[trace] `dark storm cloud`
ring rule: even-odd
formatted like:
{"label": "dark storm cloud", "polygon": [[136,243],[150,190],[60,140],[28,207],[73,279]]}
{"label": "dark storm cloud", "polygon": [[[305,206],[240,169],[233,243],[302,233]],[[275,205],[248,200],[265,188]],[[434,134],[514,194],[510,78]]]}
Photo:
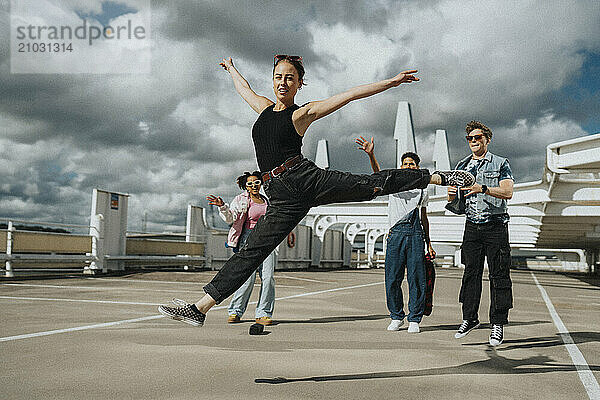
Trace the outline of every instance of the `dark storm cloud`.
{"label": "dark storm cloud", "polygon": [[[579,86],[589,55],[599,51],[598,38],[597,10],[577,2],[565,13],[546,3],[520,4],[518,10],[510,11],[501,3],[460,2],[451,0],[431,2],[390,1],[310,2],[202,2],[198,1],[153,2],[152,75],[17,75],[9,73],[8,40],[0,42],[0,171],[5,177],[0,189],[0,215],[18,215],[33,218],[81,219],[89,217],[91,192],[94,187],[130,193],[130,222],[138,226],[146,209],[150,227],[183,225],[186,203],[204,204],[205,194],[212,193],[230,198],[238,192],[233,182],[242,171],[256,168],[249,131],[256,116],[236,93],[227,74],[216,65],[222,57],[231,56],[257,93],[273,98],[270,80],[273,54],[281,52],[303,55],[307,69],[308,86],[298,95],[297,103],[323,98],[362,83],[389,77],[407,67],[417,67],[423,81],[356,102],[312,125],[304,140],[304,154],[313,159],[318,139],[329,139],[332,168],[357,172],[370,172],[368,160],[353,144],[355,136],[375,137],[378,157],[384,166],[393,167],[395,160],[393,133],[398,100],[410,101],[419,152],[430,157],[435,129],[447,130],[452,164],[470,152],[464,140],[464,125],[471,119],[483,120],[495,133],[492,151],[509,157],[518,181],[539,179],[546,144],[586,134],[579,126],[595,115],[600,104],[599,93]],[[0,35],[9,37],[8,0],[0,0]],[[539,7],[549,10],[540,15]],[[424,167],[431,161],[423,157]]]}
{"label": "dark storm cloud", "polygon": [[163,28],[169,38],[184,41],[189,41],[201,39],[208,40],[216,47],[226,48],[236,55],[260,63],[272,59],[274,52],[294,50],[294,54],[302,54],[306,59],[319,60],[311,46],[313,40],[308,23],[315,22],[331,25],[341,23],[367,31],[377,31],[386,26],[388,22],[387,11],[389,7],[387,2],[376,2],[347,1],[341,2],[317,1],[295,1],[233,2],[229,1],[215,2],[200,2],[189,0],[157,5],[168,9],[167,25]]}

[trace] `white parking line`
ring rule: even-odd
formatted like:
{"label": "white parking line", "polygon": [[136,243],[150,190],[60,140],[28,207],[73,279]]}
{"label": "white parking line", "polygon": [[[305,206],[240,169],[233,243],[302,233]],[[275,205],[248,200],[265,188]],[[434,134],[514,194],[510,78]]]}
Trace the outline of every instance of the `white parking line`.
{"label": "white parking line", "polygon": [[[108,327],[128,323],[138,322],[162,318],[164,315],[153,315],[150,316],[132,319],[96,324],[62,329],[25,334],[5,337],[0,337],[0,342],[10,341],[30,338],[51,335],[61,333]],[[344,290],[347,290],[383,284],[385,282],[374,282],[376,283],[365,284],[346,287],[336,288],[300,294],[276,298],[276,300],[283,300],[320,294]],[[212,308],[212,310],[224,309],[228,307],[224,305],[222,306],[217,306]],[[256,302],[252,302],[248,304],[256,304]]]}
{"label": "white parking line", "polygon": [[[150,280],[130,279],[130,280],[110,278],[92,278],[88,277],[83,279],[95,280],[110,281],[120,282],[135,283],[152,283],[169,284],[176,285],[180,284],[187,285],[204,285],[207,283],[193,282],[167,281],[154,280]],[[282,278],[294,279],[312,282],[323,283],[333,283],[321,281],[302,278],[298,278],[285,276],[275,275],[275,278],[284,277]],[[279,285],[278,283],[277,287],[290,288],[305,288],[301,286],[295,286]]]}
{"label": "white parking line", "polygon": [[546,304],[553,321],[571,358],[573,363],[577,370],[584,387],[585,388],[590,399],[600,399],[600,386],[595,378],[586,361],[583,355],[574,342],[569,332],[556,311],[546,291],[541,285],[533,272],[530,272]]}
{"label": "white parking line", "polygon": [[53,301],[76,302],[92,303],[109,304],[139,305],[146,305],[157,306],[162,304],[160,303],[153,303],[135,302],[113,301],[100,300],[80,299],[51,298],[29,297],[4,296],[0,296],[0,299],[25,300]]}
{"label": "white parking line", "polygon": [[138,322],[156,319],[164,317],[161,315],[153,315],[150,316],[132,319],[103,323],[70,328],[47,331],[13,336],[6,337],[0,338],[0,342],[44,336],[62,333],[107,327],[128,323]]}
{"label": "white parking line", "polygon": [[192,282],[170,281],[152,280],[130,279],[105,278],[87,277],[83,279],[92,280],[104,281],[127,282],[153,283],[176,284],[183,284],[194,285],[203,284],[200,282]]}
{"label": "white parking line", "polygon": [[[175,291],[172,289],[157,289],[139,288],[117,287],[84,286],[58,285],[27,284],[17,283],[2,283],[1,285],[5,286],[28,287],[48,288],[71,289],[99,290],[107,290],[130,291],[159,292],[167,292],[172,293]],[[177,292],[184,292],[199,293],[201,288],[197,290],[177,290]],[[198,284],[199,286],[202,284]]]}
{"label": "white parking line", "polygon": [[[58,285],[29,284],[15,283],[2,283],[0,285],[22,287],[33,287],[48,288],[71,289],[80,289],[103,290],[117,290],[121,291],[125,290],[130,291],[141,291],[164,292],[169,292],[171,293],[175,290],[171,289],[159,289],[137,288],[132,288],[124,286],[120,287],[111,287],[89,286]],[[199,286],[199,290],[177,290],[180,292],[190,292],[199,293],[201,289],[200,285],[201,286],[205,285],[205,283],[195,283],[195,285]],[[277,285],[278,287],[285,288],[304,288],[303,286],[283,285]],[[254,286],[260,286],[260,282],[256,282]]]}
{"label": "white parking line", "polygon": [[305,281],[309,282],[320,283],[334,283],[336,282],[328,281],[323,281],[305,278],[295,277],[293,277],[285,275],[281,275],[277,274],[276,276],[275,274],[275,278],[283,278],[288,279]]}
{"label": "white parking line", "polygon": [[589,298],[598,299],[598,296],[596,295],[597,296],[581,295],[576,296],[578,297]]}
{"label": "white parking line", "polygon": [[293,295],[278,298],[275,300],[283,300],[295,298],[299,297],[303,297],[313,295],[344,290],[366,287],[377,285],[384,284],[383,280],[382,282],[378,282],[367,284],[358,285],[346,287],[337,288],[329,289],[324,290]]}

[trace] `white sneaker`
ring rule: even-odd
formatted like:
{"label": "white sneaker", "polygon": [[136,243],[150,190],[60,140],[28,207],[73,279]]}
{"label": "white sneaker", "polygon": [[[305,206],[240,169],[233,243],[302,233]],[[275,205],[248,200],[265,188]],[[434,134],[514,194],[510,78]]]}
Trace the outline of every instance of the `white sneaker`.
{"label": "white sneaker", "polygon": [[396,331],[400,330],[400,327],[404,324],[404,320],[392,320],[390,324],[388,325],[387,330],[390,331]]}
{"label": "white sneaker", "polygon": [[418,333],[420,332],[419,323],[417,322],[409,322],[408,332],[411,333]]}

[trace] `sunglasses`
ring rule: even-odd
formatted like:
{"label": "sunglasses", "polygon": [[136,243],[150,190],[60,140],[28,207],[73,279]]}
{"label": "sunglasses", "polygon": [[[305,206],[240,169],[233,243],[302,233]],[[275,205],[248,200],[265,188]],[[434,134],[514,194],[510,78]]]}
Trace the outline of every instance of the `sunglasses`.
{"label": "sunglasses", "polygon": [[302,66],[302,57],[300,56],[280,54],[279,54],[274,56],[274,67],[279,61],[284,60],[295,61],[300,63]]}
{"label": "sunglasses", "polygon": [[477,134],[473,135],[465,135],[467,142],[476,141],[480,141],[484,135],[482,134]]}
{"label": "sunglasses", "polygon": [[247,182],[246,185],[248,187],[258,187],[263,183],[259,180],[253,180],[255,181]]}

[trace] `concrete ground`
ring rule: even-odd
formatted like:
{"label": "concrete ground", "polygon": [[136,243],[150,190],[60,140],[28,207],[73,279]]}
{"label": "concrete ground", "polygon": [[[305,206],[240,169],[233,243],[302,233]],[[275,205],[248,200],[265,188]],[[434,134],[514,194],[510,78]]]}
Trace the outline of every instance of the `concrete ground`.
{"label": "concrete ground", "polygon": [[494,349],[488,345],[487,309],[489,302],[488,285],[485,281],[480,317],[484,325],[459,341],[453,337],[461,318],[457,300],[462,270],[438,268],[433,315],[422,320],[422,333],[388,332],[383,270],[277,272],[276,325],[267,327],[265,336],[249,336],[248,329],[253,322],[253,305],[240,324],[227,324],[226,302],[209,313],[204,328],[198,328],[159,316],[155,306],[176,297],[192,301],[201,296],[201,287],[214,273],[153,272],[120,277],[74,278],[43,280],[0,281],[0,399],[367,399],[390,398],[425,399],[595,399],[600,372],[600,293],[597,281],[545,272],[512,271],[515,306],[510,315],[511,324],[505,328],[505,343]]}

